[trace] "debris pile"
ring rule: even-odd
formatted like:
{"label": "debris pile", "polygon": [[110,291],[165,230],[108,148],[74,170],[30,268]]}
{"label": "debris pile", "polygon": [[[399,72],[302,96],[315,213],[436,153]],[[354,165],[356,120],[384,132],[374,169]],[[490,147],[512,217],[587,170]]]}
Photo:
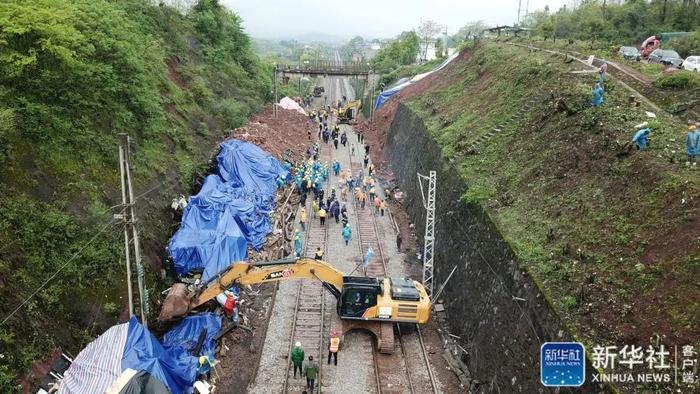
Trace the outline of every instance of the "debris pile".
{"label": "debris pile", "polygon": [[315,126],[310,123],[308,117],[294,110],[288,110],[278,107],[277,118],[274,115],[272,106],[268,106],[260,114],[253,116],[247,124],[231,131],[229,138],[241,140],[252,143],[276,157],[280,157],[289,150],[301,157],[305,151],[309,142],[307,130]]}

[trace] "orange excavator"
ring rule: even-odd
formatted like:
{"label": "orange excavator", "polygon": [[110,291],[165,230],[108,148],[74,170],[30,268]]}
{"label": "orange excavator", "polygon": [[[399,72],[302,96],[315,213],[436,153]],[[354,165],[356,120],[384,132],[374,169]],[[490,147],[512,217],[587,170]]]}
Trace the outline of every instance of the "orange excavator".
{"label": "orange excavator", "polygon": [[326,262],[307,258],[294,258],[251,264],[242,262],[234,263],[214,281],[191,290],[183,283],[174,285],[166,298],[159,320],[164,321],[186,315],[189,311],[202,306],[233,285],[247,285],[296,279],[321,281],[323,285],[337,300],[337,311],[342,323],[342,333],[355,329],[365,329],[374,333],[380,353],[392,353],[394,344],[393,323],[407,323],[424,324],[429,321],[432,303],[423,285],[416,281],[406,278],[371,278],[359,276],[347,276]]}

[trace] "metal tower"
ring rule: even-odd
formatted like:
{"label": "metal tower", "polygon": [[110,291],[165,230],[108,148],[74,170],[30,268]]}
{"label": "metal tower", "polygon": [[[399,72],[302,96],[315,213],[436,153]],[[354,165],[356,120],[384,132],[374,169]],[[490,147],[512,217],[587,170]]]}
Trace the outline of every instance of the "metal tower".
{"label": "metal tower", "polygon": [[[423,205],[426,210],[426,221],[424,238],[423,259],[423,283],[429,295],[433,295],[433,287],[434,277],[433,273],[434,253],[435,232],[434,227],[435,223],[436,181],[436,171],[430,171],[428,176],[417,173],[423,201]],[[423,183],[424,180],[428,182],[427,199]]]}

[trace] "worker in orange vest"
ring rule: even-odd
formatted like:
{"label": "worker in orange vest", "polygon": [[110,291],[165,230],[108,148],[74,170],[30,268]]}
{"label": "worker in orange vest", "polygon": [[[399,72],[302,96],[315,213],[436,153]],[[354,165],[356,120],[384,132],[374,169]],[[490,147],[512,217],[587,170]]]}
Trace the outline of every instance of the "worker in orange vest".
{"label": "worker in orange vest", "polygon": [[326,363],[330,364],[332,355],[334,358],[334,365],[338,366],[337,365],[337,355],[339,348],[340,343],[340,339],[338,336],[336,331],[332,331],[330,340],[328,358],[328,362]]}

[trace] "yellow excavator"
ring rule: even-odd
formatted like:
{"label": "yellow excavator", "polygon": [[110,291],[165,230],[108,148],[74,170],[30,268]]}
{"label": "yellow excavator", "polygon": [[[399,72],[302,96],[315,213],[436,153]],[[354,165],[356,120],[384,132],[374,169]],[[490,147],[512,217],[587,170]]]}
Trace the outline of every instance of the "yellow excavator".
{"label": "yellow excavator", "polygon": [[200,288],[188,293],[184,284],[173,285],[164,303],[159,320],[169,320],[173,318],[186,315],[189,311],[206,303],[233,285],[247,285],[285,280],[304,279],[316,279],[321,281],[323,285],[337,300],[337,312],[341,320],[342,327],[333,328],[343,334],[353,329],[363,329],[371,331],[375,335],[380,353],[392,353],[394,344],[393,323],[409,323],[424,324],[429,321],[432,303],[423,285],[416,281],[406,278],[373,278],[358,276],[347,276],[326,262],[307,258],[293,258],[252,264],[241,262],[233,264],[215,280]]}
{"label": "yellow excavator", "polygon": [[341,123],[349,124],[358,117],[361,107],[361,100],[357,99],[359,100],[349,101],[346,105],[339,109],[338,116],[338,122]]}

